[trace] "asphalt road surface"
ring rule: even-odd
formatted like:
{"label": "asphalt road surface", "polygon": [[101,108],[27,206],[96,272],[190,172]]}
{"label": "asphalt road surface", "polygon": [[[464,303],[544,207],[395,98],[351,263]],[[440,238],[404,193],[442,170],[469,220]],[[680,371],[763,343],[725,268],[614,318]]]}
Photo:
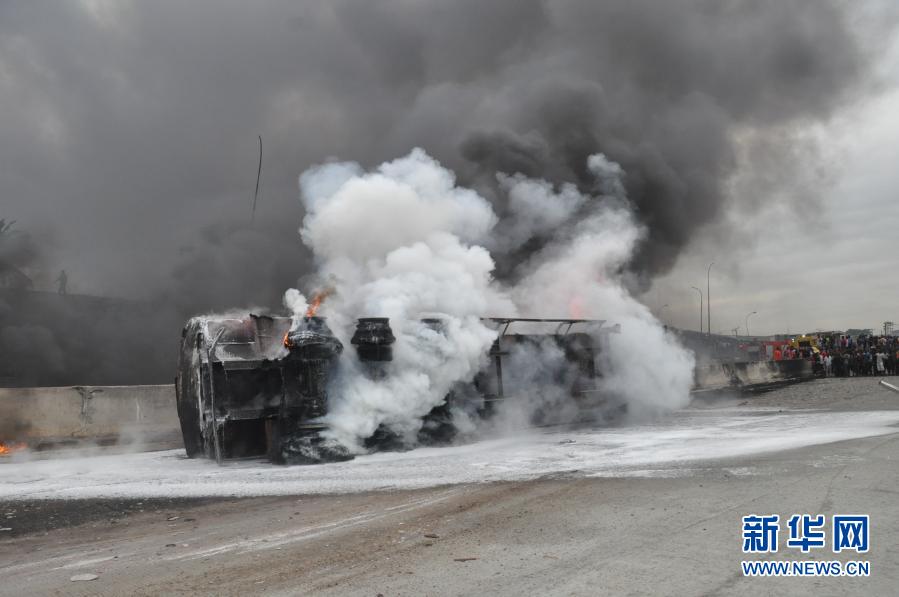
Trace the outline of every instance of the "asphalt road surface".
{"label": "asphalt road surface", "polygon": [[[18,483],[0,503],[0,535],[0,595],[428,595],[758,595],[896,595],[899,585],[899,427],[895,427],[899,395],[877,386],[875,379],[819,381],[795,386],[746,400],[694,404],[693,413],[726,412],[736,406],[791,417],[796,409],[813,410],[838,426],[860,415],[886,420],[886,427],[835,442],[819,432],[813,444],[781,450],[771,443],[731,456],[716,443],[698,458],[672,460],[653,468],[589,471],[566,469],[520,480],[440,485],[420,489],[264,497],[31,499]],[[794,513],[871,515],[871,547],[865,556],[819,550],[806,554],[786,547],[782,532],[780,552],[766,557],[742,554],[741,517],[750,514],[780,514],[782,521]],[[744,578],[739,562],[746,559],[870,561],[869,578]],[[422,467],[439,465],[432,456],[421,460]],[[666,442],[676,441],[680,428],[666,435]],[[0,465],[0,490],[4,484],[4,465]]]}

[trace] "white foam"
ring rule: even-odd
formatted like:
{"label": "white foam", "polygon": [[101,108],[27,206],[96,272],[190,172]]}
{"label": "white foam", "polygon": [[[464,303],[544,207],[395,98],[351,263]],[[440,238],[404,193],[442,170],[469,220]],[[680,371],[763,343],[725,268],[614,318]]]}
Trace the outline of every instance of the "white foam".
{"label": "white foam", "polygon": [[523,480],[546,475],[611,476],[693,474],[692,462],[770,452],[857,438],[896,433],[899,411],[840,413],[800,411],[773,413],[768,410],[743,410],[683,411],[651,425],[569,431],[558,429],[446,448],[422,448],[403,453],[386,452],[358,457],[353,461],[313,466],[282,467],[259,461],[227,462],[223,467],[205,459],[187,460],[182,450],[134,454],[105,455],[29,462],[11,462],[0,465],[0,499],[133,497],[248,496],[337,493],[392,489],[409,489],[460,483]]}

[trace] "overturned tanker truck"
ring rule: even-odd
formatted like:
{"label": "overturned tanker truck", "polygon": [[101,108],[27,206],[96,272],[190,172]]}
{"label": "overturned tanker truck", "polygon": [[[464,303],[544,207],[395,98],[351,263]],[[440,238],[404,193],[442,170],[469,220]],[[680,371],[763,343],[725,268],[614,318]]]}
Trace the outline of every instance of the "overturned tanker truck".
{"label": "overturned tanker truck", "polygon": [[[294,322],[293,318],[251,314],[245,317],[194,317],[183,328],[176,384],[177,407],[187,457],[210,457],[221,463],[224,459],[264,456],[276,463],[312,463],[353,458],[345,449],[324,442],[320,434],[327,427],[322,419],[328,412],[330,382],[335,377],[341,358],[357,358],[373,376],[388,375],[395,340],[388,318],[360,318],[351,341],[356,355],[342,355],[344,348],[323,317],[307,316]],[[514,379],[521,377],[523,366],[508,357],[519,347],[553,345],[565,361],[559,380],[570,403],[596,416],[611,417],[622,412],[624,406],[601,394],[598,387],[599,372],[595,362],[609,335],[620,330],[600,320],[491,318],[483,320],[496,326],[498,336],[488,353],[485,366],[468,384],[461,384],[423,419],[419,443],[441,443],[454,436],[451,409],[457,407],[488,419],[503,401],[516,400]],[[401,448],[388,430],[378,429],[365,445],[372,449]],[[443,330],[441,319],[422,319],[421,323],[439,332]],[[526,326],[529,333],[509,333],[513,325]],[[537,412],[532,423],[543,424],[546,418]],[[552,331],[536,331],[551,325]]]}

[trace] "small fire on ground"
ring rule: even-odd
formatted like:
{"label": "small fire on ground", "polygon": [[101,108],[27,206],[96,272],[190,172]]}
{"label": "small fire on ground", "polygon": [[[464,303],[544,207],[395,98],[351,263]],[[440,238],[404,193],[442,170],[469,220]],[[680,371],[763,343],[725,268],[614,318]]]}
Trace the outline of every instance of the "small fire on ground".
{"label": "small fire on ground", "polygon": [[23,450],[27,449],[27,444],[21,442],[13,443],[8,443],[0,442],[0,456],[7,456]]}

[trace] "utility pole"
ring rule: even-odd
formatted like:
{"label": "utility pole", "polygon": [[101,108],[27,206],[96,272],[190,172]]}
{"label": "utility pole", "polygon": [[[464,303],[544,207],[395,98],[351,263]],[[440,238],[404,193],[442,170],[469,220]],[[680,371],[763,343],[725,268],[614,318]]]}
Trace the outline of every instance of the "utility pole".
{"label": "utility pole", "polygon": [[699,293],[700,301],[699,321],[700,325],[700,333],[704,332],[703,331],[703,293],[698,287],[692,286],[690,287],[695,290]]}
{"label": "utility pole", "polygon": [[260,184],[261,176],[261,170],[263,154],[262,153],[262,140],[261,135],[258,136],[259,146],[259,155],[257,171],[257,177],[251,215],[251,225],[254,223]]}
{"label": "utility pole", "polygon": [[758,314],[756,313],[758,312],[754,311],[746,315],[745,322],[746,335],[750,337],[749,319],[751,315]]}
{"label": "utility pole", "polygon": [[707,311],[707,327],[709,335],[711,335],[711,322],[710,309],[711,305],[710,284],[710,271],[715,262],[709,264],[707,272],[707,291],[706,295]]}

